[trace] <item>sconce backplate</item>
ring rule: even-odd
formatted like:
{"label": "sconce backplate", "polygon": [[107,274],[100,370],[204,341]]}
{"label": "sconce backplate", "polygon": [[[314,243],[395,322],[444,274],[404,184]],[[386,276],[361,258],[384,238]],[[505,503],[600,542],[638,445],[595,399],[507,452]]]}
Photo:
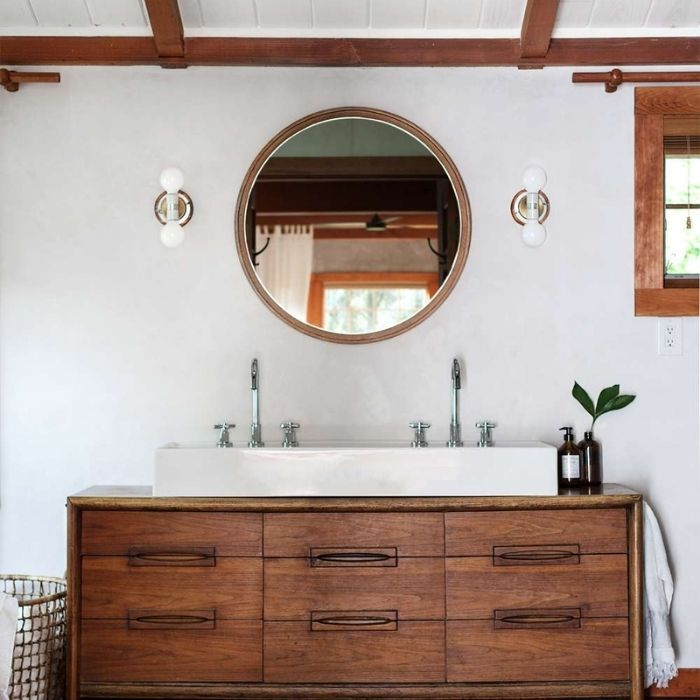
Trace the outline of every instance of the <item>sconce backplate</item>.
{"label": "sconce backplate", "polygon": [[[193,203],[191,197],[185,191],[181,190],[178,193],[178,210],[179,218],[176,222],[182,226],[186,225],[192,217],[193,211]],[[167,223],[166,211],[167,203],[167,194],[164,190],[158,196],[155,202],[154,209],[156,217],[163,225]]]}
{"label": "sconce backplate", "polygon": [[[523,189],[517,192],[512,199],[510,207],[512,216],[516,223],[523,225],[527,222],[527,191]],[[541,225],[548,217],[550,212],[550,203],[546,194],[542,190],[538,194],[538,205],[539,215],[538,220]]]}

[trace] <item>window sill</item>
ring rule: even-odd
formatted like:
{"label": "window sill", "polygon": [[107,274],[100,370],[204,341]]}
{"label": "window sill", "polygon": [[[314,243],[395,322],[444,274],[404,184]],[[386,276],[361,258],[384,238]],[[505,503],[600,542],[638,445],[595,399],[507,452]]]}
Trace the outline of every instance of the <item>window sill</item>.
{"label": "window sill", "polygon": [[635,316],[669,316],[673,317],[684,316],[699,316],[700,298],[699,288],[648,288],[644,289],[636,288],[635,293]]}

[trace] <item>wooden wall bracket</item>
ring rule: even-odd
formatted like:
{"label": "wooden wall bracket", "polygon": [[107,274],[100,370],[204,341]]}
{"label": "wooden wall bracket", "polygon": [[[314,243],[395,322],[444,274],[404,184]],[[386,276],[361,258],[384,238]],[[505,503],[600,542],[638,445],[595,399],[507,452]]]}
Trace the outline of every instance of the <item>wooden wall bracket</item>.
{"label": "wooden wall bracket", "polygon": [[671,82],[700,82],[700,72],[627,72],[623,73],[621,69],[617,68],[607,72],[599,73],[595,72],[587,73],[572,73],[572,83],[595,83],[600,82],[605,84],[605,92],[610,93],[616,92],[618,86],[625,82],[652,83]]}
{"label": "wooden wall bracket", "polygon": [[0,71],[0,84],[9,92],[17,92],[21,83],[60,83],[60,73],[54,72],[19,72],[1,68]]}

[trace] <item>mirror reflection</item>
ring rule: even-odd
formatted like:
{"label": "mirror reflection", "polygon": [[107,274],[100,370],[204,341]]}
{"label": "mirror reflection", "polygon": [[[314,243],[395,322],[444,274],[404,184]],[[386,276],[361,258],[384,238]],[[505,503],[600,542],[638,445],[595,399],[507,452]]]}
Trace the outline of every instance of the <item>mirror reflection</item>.
{"label": "mirror reflection", "polygon": [[248,198],[245,216],[245,244],[255,276],[275,303],[300,322],[332,333],[352,335],[374,333],[403,323],[424,309],[450,275],[459,249],[461,222],[458,200],[447,172],[433,152],[416,138],[396,125],[363,117],[342,117],[316,123],[292,135],[273,152],[258,172]]}

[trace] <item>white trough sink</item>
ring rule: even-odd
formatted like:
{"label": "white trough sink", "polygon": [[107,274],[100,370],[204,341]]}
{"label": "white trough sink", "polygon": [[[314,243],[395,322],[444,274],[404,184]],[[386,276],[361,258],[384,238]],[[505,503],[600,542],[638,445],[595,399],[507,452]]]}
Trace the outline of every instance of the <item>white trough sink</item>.
{"label": "white trough sink", "polygon": [[478,447],[472,443],[460,448],[434,447],[376,446],[359,444],[290,448],[222,448],[172,443],[155,451],[154,496],[207,497],[327,497],[557,495],[557,471],[556,448],[543,442],[502,442],[492,447]]}

